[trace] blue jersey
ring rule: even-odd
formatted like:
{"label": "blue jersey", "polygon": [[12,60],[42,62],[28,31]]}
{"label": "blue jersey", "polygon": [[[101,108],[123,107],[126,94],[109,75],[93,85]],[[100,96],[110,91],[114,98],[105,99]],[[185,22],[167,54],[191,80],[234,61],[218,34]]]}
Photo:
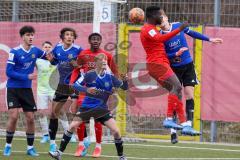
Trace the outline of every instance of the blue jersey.
{"label": "blue jersey", "polygon": [[65,78],[69,76],[73,70],[74,69],[72,65],[69,62],[73,61],[71,60],[76,60],[79,54],[83,49],[79,46],[73,44],[72,46],[65,50],[63,44],[60,43],[56,45],[52,52],[54,57],[54,61],[50,63],[57,66],[60,77],[59,84],[64,84],[64,82]]}
{"label": "blue jersey", "polygon": [[30,46],[32,47],[27,51],[21,45],[17,47],[10,50],[9,57],[7,61],[6,72],[6,73],[8,77],[7,84],[7,88],[31,88],[32,84],[32,79],[31,81],[28,77],[28,75],[33,73],[37,58],[45,58],[45,52],[34,46]]}
{"label": "blue jersey", "polygon": [[[107,109],[107,101],[109,97],[113,92],[112,90],[114,86],[116,88],[122,87],[121,88],[125,90],[129,87],[128,86],[127,81],[123,81],[119,80],[113,75],[109,73],[106,72],[102,75],[101,76],[97,74],[95,70],[91,70],[84,75],[80,75],[82,76],[75,82],[73,86],[74,88],[75,89],[81,92],[86,92],[86,95],[82,103],[82,108],[90,109],[93,108],[98,107],[102,107]],[[94,88],[98,89],[98,94],[94,95],[88,93],[86,89],[90,87],[96,87]]]}
{"label": "blue jersey", "polygon": [[[179,51],[180,48],[185,47],[189,48],[184,34],[186,34],[194,38],[203,40],[208,41],[209,41],[209,39],[208,37],[204,35],[194,31],[188,27],[186,28],[174,37],[164,43],[165,45],[165,49],[171,64],[171,66],[178,67],[176,66],[181,66],[192,62],[193,61],[189,51],[190,50],[184,51],[182,55],[176,58],[176,52]],[[163,34],[166,34],[178,28],[183,24],[179,22],[175,22],[170,24],[170,30],[166,31],[161,30],[160,32]]]}

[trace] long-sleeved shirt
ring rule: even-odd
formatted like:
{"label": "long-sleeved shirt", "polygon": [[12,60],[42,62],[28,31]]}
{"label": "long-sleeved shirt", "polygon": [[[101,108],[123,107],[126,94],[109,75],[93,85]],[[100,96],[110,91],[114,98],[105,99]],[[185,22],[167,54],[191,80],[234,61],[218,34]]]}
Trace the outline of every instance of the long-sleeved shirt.
{"label": "long-sleeved shirt", "polygon": [[[191,56],[189,50],[183,52],[183,54],[176,59],[175,60],[177,51],[179,51],[180,48],[185,47],[189,48],[187,42],[185,35],[186,34],[194,38],[206,41],[209,41],[209,39],[207,36],[200,33],[193,31],[188,27],[186,28],[178,34],[169,40],[164,43],[165,47],[168,57],[170,60],[171,65],[175,67],[184,65],[192,62],[193,61]],[[183,24],[179,22],[175,22],[170,24],[170,29],[167,31],[161,30],[160,33],[165,34],[166,34],[175,30],[181,26]]]}
{"label": "long-sleeved shirt", "polygon": [[[73,88],[78,91],[87,93],[86,94],[86,96],[85,96],[81,105],[82,108],[91,109],[91,108],[102,107],[107,109],[107,101],[109,97],[113,92],[113,87],[117,88],[121,88],[125,90],[127,90],[128,89],[128,85],[127,81],[123,81],[119,80],[113,75],[112,74],[105,71],[102,75],[98,75],[96,71],[95,70],[91,70],[85,74],[81,74],[80,78],[73,84]],[[90,88],[88,87],[93,87],[97,89],[98,91],[96,95],[93,95],[87,92],[87,88]]]}
{"label": "long-sleeved shirt", "polygon": [[19,46],[14,48],[10,50],[9,57],[7,61],[6,72],[7,78],[8,76],[7,84],[7,88],[31,88],[32,86],[32,81],[33,80],[29,79],[29,74],[31,74],[34,72],[34,68],[36,63],[37,58],[45,58],[45,52],[38,48],[32,45],[28,51],[24,49],[22,45]]}

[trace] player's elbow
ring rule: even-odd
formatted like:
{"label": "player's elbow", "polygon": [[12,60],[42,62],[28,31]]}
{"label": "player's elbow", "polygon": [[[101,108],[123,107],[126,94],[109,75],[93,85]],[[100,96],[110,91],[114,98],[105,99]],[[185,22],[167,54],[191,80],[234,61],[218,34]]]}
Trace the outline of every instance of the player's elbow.
{"label": "player's elbow", "polygon": [[6,72],[5,72],[8,78],[9,77],[13,77],[13,73],[11,68],[7,67]]}

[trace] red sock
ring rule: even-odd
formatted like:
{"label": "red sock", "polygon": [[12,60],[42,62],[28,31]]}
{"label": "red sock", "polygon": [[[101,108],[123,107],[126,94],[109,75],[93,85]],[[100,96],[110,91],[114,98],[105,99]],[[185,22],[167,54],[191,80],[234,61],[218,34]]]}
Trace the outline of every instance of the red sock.
{"label": "red sock", "polygon": [[100,122],[96,122],[95,120],[95,127],[96,141],[97,143],[101,143],[102,141],[102,124]]}
{"label": "red sock", "polygon": [[186,119],[184,107],[182,101],[178,99],[178,104],[176,110],[178,117],[178,118],[180,122],[181,123],[186,122]]}
{"label": "red sock", "polygon": [[86,126],[85,127],[85,122],[82,122],[77,129],[77,133],[79,141],[83,141],[84,137],[85,130]]}
{"label": "red sock", "polygon": [[170,94],[168,96],[168,104],[167,113],[167,117],[173,117],[173,113],[176,109],[177,107],[177,103],[178,97],[176,95]]}

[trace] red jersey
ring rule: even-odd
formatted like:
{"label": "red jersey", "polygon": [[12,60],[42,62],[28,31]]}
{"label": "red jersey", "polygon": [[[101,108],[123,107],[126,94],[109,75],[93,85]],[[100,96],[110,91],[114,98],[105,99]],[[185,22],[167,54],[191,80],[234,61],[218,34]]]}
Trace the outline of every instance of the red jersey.
{"label": "red jersey", "polygon": [[177,29],[167,34],[162,35],[157,29],[155,25],[147,24],[145,24],[141,29],[141,31],[140,36],[143,48],[144,48],[147,55],[146,59],[147,61],[147,63],[160,63],[165,62],[169,63],[169,61],[165,50],[164,43],[166,41],[173,37],[180,32],[180,29]]}
{"label": "red jersey", "polygon": [[[82,67],[81,69],[83,69],[84,73],[95,68],[95,62],[94,60],[95,56],[101,53],[105,54],[107,57],[107,63],[109,67],[115,76],[116,74],[117,76],[117,68],[113,58],[112,54],[105,51],[101,49],[100,48],[97,52],[93,52],[89,49],[85,49],[87,50],[84,50],[78,55],[77,60],[78,64],[83,66]],[[73,70],[70,81],[70,84],[74,83],[79,74],[80,70],[79,68]]]}

